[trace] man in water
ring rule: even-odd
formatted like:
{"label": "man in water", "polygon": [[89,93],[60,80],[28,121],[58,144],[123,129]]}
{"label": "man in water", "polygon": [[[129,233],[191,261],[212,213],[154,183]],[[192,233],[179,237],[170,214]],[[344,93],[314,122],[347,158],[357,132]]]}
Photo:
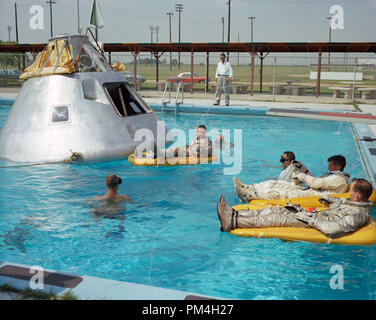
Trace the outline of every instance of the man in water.
{"label": "man in water", "polygon": [[372,186],[367,180],[354,178],[350,186],[349,199],[334,198],[327,195],[320,199],[321,202],[330,203],[330,207],[323,211],[317,212],[306,212],[305,209],[297,205],[288,205],[284,207],[272,206],[257,210],[242,210],[236,211],[227,205],[222,194],[217,206],[217,211],[219,219],[221,223],[221,231],[230,231],[237,228],[256,228],[279,227],[305,227],[317,229],[330,238],[336,238],[341,237],[347,233],[354,232],[363,226],[374,220],[369,213],[372,203],[368,200],[372,193]]}
{"label": "man in water", "polygon": [[118,193],[119,184],[122,184],[122,179],[114,174],[112,174],[106,177],[105,183],[107,188],[107,193],[101,196],[94,196],[89,200],[98,200],[100,204],[91,204],[92,208],[89,213],[92,215],[95,220],[102,218],[113,219],[117,219],[124,220],[124,214],[126,210],[125,205],[128,202],[132,204],[137,204],[130,197],[126,195],[122,195]]}
{"label": "man in water", "polygon": [[131,203],[135,203],[129,196],[125,195],[118,194],[119,183],[120,184],[122,183],[122,179],[116,175],[112,174],[106,177],[105,183],[107,187],[107,192],[105,195],[92,197],[94,198],[91,199],[100,200],[109,200],[117,202],[124,200],[126,200]]}
{"label": "man in water", "polygon": [[206,129],[205,125],[199,125],[196,130],[196,137],[191,141],[189,145],[180,147],[174,147],[166,150],[166,158],[171,157],[180,157],[178,156],[185,157],[208,157],[212,156],[212,142],[209,137],[206,136]]}
{"label": "man in water", "polygon": [[328,158],[328,168],[329,172],[318,178],[302,172],[292,172],[292,178],[304,183],[309,187],[304,187],[293,182],[278,180],[265,181],[257,184],[244,184],[234,177],[235,190],[239,198],[244,202],[248,202],[253,199],[275,199],[292,198],[314,196],[319,196],[331,193],[342,193],[347,191],[350,177],[348,173],[343,172],[346,165],[346,159],[341,155],[336,155]]}

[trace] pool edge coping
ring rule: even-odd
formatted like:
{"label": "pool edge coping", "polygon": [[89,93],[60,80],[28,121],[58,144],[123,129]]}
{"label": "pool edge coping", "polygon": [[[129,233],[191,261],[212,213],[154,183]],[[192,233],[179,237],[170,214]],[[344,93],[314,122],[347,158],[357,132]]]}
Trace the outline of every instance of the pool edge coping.
{"label": "pool edge coping", "polygon": [[[74,288],[63,287],[49,284],[44,284],[43,289],[37,289],[47,294],[52,293],[58,296],[62,296],[67,293],[71,293],[75,297],[80,300],[221,300],[225,298],[216,297],[184,291],[159,287],[136,283],[84,275],[80,275],[71,273],[63,272],[51,269],[43,268],[43,272],[47,272],[67,276],[83,278]],[[16,289],[23,290],[30,288],[30,281],[10,276],[0,275],[0,285],[8,285]],[[0,264],[0,268],[7,266],[25,268],[31,270],[37,270],[38,266],[30,266],[23,264],[14,263],[3,260]],[[30,272],[30,279],[33,275],[37,272]]]}

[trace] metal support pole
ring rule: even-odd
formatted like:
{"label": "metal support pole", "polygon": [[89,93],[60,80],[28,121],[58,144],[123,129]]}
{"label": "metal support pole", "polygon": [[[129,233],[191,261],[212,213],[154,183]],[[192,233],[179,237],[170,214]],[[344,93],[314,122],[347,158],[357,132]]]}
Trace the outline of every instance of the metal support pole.
{"label": "metal support pole", "polygon": [[81,34],[80,21],[80,9],[79,11],[80,5],[79,0],[77,0],[77,17],[78,29],[77,27],[78,34]]}
{"label": "metal support pole", "polygon": [[264,57],[263,56],[263,52],[260,52],[260,72],[259,70],[260,74],[260,93],[262,93],[263,77],[263,61]]}
{"label": "metal support pole", "polygon": [[15,2],[15,26],[16,36],[16,40],[17,44],[19,42],[18,33],[18,26],[17,11],[17,5]]}
{"label": "metal support pole", "polygon": [[[170,44],[172,40],[171,23],[171,18],[173,15],[173,13],[171,12],[167,12],[167,14],[169,17],[169,40]],[[170,50],[170,70],[172,70],[172,54]]]}
{"label": "metal support pole", "polygon": [[153,54],[156,60],[156,88],[158,88],[159,76],[159,57],[158,52],[154,52]]}
{"label": "metal support pole", "polygon": [[276,57],[274,57],[273,75],[273,95],[272,100],[274,103],[275,97],[275,90],[276,74]]}
{"label": "metal support pole", "polygon": [[253,96],[254,80],[254,71],[255,57],[255,53],[256,52],[252,51],[251,56],[251,78],[250,91],[250,95]]}
{"label": "metal support pole", "polygon": [[207,93],[209,86],[209,52],[207,52],[206,61],[206,78],[205,89],[205,93]]}
{"label": "metal support pole", "polygon": [[318,61],[317,74],[316,91],[316,99],[319,96],[320,90],[321,71],[321,63],[322,55],[322,51],[320,48],[318,55]]}
{"label": "metal support pole", "polygon": [[112,62],[111,55],[111,51],[108,52],[109,58],[109,63],[111,66]]}
{"label": "metal support pole", "polygon": [[[181,10],[179,10],[179,44],[181,41]],[[178,59],[179,69],[180,71],[181,65],[181,55],[179,50],[179,55]]]}
{"label": "metal support pole", "polygon": [[51,5],[50,6],[50,25],[51,39],[53,36],[53,25],[52,10],[52,4],[56,4],[56,1],[50,0],[46,2],[48,3],[47,4]]}
{"label": "metal support pole", "polygon": [[[179,17],[179,22],[178,20],[179,25],[178,34],[178,40],[180,44],[181,42],[181,13],[183,10],[183,4],[178,3],[178,4],[175,5],[175,9],[177,13],[178,11]],[[179,50],[179,55],[178,59],[179,69],[180,71],[181,65],[181,55]]]}
{"label": "metal support pole", "polygon": [[[230,32],[231,16],[231,0],[228,0],[227,5],[228,3],[228,44],[230,41]],[[227,61],[229,61],[229,52],[227,52]]]}
{"label": "metal support pole", "polygon": [[[238,72],[239,74],[240,60],[240,55],[238,51],[237,56],[237,62]],[[239,31],[237,35],[238,35],[238,44],[240,41],[240,36]]]}
{"label": "metal support pole", "polygon": [[134,58],[134,80],[133,78],[134,82],[134,90],[137,91],[137,77],[136,79],[137,71],[137,57],[139,53],[138,51],[133,51],[132,54]]}
{"label": "metal support pole", "polygon": [[224,43],[224,17],[221,17],[222,29],[222,43]]}
{"label": "metal support pole", "polygon": [[357,58],[355,58],[354,70],[353,81],[352,90],[353,88],[352,93],[352,102],[354,102],[355,92],[356,76],[357,60]]}
{"label": "metal support pole", "polygon": [[191,51],[191,72],[190,87],[190,93],[193,94],[193,72],[194,68],[193,70],[194,55],[193,48]]}

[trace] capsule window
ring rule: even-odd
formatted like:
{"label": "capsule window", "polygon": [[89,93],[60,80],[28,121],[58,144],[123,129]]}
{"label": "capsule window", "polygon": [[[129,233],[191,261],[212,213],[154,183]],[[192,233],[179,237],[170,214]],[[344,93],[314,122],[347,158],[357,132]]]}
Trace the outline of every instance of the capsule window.
{"label": "capsule window", "polygon": [[122,82],[115,82],[113,83],[105,83],[104,86],[107,92],[110,97],[113,104],[120,116],[124,117],[129,116],[141,114],[151,112],[150,108],[146,104],[146,103],[135,94],[133,89],[131,88],[129,84]]}
{"label": "capsule window", "polygon": [[69,121],[69,110],[68,106],[64,105],[62,106],[54,106],[52,112],[52,120],[51,118],[52,123],[67,122]]}

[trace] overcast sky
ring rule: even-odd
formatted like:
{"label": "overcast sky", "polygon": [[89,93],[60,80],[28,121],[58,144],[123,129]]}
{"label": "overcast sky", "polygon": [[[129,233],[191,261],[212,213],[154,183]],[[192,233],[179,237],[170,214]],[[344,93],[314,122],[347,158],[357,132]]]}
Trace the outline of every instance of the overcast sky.
{"label": "overcast sky", "polygon": [[[231,41],[237,41],[239,32],[240,41],[250,41],[250,22],[247,16],[256,16],[254,24],[254,42],[275,41],[292,41],[296,42],[315,41],[328,41],[328,23],[326,19],[330,14],[329,9],[334,5],[341,5],[344,10],[344,30],[332,30],[332,41],[376,41],[375,23],[376,9],[376,0],[232,0],[231,11]],[[227,24],[228,7],[225,0],[99,0],[105,27],[99,30],[99,37],[101,42],[150,42],[150,34],[149,25],[160,26],[159,35],[159,42],[169,42],[168,19],[166,13],[170,11],[174,12],[172,19],[172,42],[178,42],[178,15],[175,11],[175,3],[182,3],[184,7],[181,18],[182,32],[182,42],[220,42],[222,38],[222,26],[220,22],[221,16],[225,16],[225,38],[227,42]],[[46,42],[50,36],[50,15],[49,6],[45,0],[17,0],[18,14],[19,43],[37,43]],[[54,35],[65,33],[76,34],[78,29],[77,16],[77,0],[57,0],[53,7],[53,22]],[[12,25],[11,40],[15,40],[14,0],[0,0],[0,40],[8,40],[8,25]],[[41,5],[44,9],[44,30],[32,30],[30,26],[30,20],[33,16],[29,11],[33,5]],[[80,6],[80,23],[82,28],[87,27],[89,20],[90,10],[93,0],[79,0]]]}

